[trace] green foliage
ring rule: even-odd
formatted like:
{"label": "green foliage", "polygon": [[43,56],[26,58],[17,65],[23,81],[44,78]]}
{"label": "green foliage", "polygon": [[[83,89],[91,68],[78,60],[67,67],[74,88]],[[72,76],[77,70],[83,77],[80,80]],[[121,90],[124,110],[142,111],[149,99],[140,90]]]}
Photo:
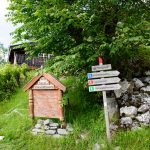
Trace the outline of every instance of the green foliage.
{"label": "green foliage", "polygon": [[[25,0],[27,1],[10,0],[9,11],[8,17],[15,25],[19,23],[20,25],[13,34],[16,41],[23,41],[26,47],[26,49],[31,50],[32,54],[42,52],[50,53],[57,56],[50,64],[51,69],[58,74],[67,75],[80,75],[85,77],[87,72],[91,71],[90,67],[97,64],[96,60],[99,55],[103,56],[106,63],[112,63],[113,67],[117,68],[119,63],[119,69],[123,76],[132,76],[137,70],[132,67],[136,64],[143,64],[142,66],[138,65],[138,73],[142,68],[146,68],[148,66],[147,62],[148,58],[150,41],[149,40],[150,35],[149,30],[149,11],[150,1],[133,0],[135,1],[113,0],[75,0],[71,1],[67,0],[49,0],[37,1]],[[24,41],[31,41],[36,43],[33,45],[29,45]],[[140,59],[142,54],[142,60]],[[125,65],[129,67],[124,67]]]}
{"label": "green foliage", "polygon": [[21,81],[21,74],[23,77],[23,75],[25,76],[26,75],[26,71],[28,70],[26,65],[22,65],[21,67],[17,65],[13,65],[8,64],[4,65],[1,65],[0,74],[0,101],[5,100],[3,99],[8,99],[16,90],[20,85]]}

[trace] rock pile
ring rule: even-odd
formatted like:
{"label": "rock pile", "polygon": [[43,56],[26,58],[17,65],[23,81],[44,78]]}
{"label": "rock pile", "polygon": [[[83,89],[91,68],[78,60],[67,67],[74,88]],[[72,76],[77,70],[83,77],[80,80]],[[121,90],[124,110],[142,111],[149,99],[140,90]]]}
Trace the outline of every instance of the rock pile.
{"label": "rock pile", "polygon": [[150,125],[150,76],[146,76],[148,77],[140,78],[141,79],[135,78],[129,82],[126,80],[120,83],[122,87],[120,90],[116,90],[115,93],[120,110],[120,123],[121,127],[125,128],[129,128],[133,130],[141,128],[141,126],[146,125]]}
{"label": "rock pile", "polygon": [[37,121],[37,123],[32,130],[32,134],[36,135],[39,134],[43,134],[50,135],[54,137],[59,137],[64,136],[70,134],[74,133],[73,132],[73,129],[71,124],[67,123],[69,124],[67,124],[65,129],[61,127],[62,126],[58,123],[54,123],[51,119],[43,120],[42,121],[41,119]]}

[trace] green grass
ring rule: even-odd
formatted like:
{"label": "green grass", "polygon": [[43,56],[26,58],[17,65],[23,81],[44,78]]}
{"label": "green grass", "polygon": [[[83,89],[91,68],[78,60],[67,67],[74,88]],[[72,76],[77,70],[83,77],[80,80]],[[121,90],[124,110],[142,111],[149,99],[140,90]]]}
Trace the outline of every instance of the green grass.
{"label": "green grass", "polygon": [[[102,107],[98,104],[94,104],[94,100],[90,99],[81,91],[80,86],[78,88],[74,88],[73,86],[67,94],[70,99],[70,105],[66,107],[66,121],[72,123],[74,129],[74,133],[66,137],[60,139],[56,139],[43,135],[35,136],[31,134],[31,130],[33,126],[32,121],[28,115],[28,93],[23,93],[22,89],[18,89],[17,93],[13,95],[9,101],[1,102],[0,105],[0,135],[6,136],[5,137],[4,141],[0,141],[0,149],[5,150],[93,150],[93,145],[97,142],[105,145],[104,150],[113,150],[115,146],[120,146],[120,149],[125,150],[150,150],[150,128],[144,129],[137,132],[118,132],[116,136],[113,139],[111,143],[108,143],[106,139],[104,115]],[[68,86],[72,84],[72,80],[68,79],[66,83]],[[81,139],[80,134],[86,134],[86,139]],[[88,97],[91,98],[91,96]]]}

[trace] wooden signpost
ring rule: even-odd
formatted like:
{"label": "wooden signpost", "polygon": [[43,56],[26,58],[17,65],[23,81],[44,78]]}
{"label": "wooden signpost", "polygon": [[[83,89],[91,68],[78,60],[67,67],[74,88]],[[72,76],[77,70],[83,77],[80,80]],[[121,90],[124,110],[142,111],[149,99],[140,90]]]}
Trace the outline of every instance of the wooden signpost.
{"label": "wooden signpost", "polygon": [[[121,73],[117,71],[103,71],[106,70],[110,70],[111,68],[111,64],[103,65],[103,60],[100,56],[99,58],[99,65],[96,66],[92,66],[92,71],[101,71],[99,72],[89,73],[87,74],[89,81],[88,79],[89,91],[90,92],[102,91],[103,95],[104,110],[105,114],[106,128],[107,137],[110,141],[111,137],[110,130],[109,118],[109,115],[107,103],[106,91],[115,90],[120,89],[122,87],[118,84],[117,84],[120,80],[120,78],[114,76],[117,76]],[[107,78],[105,78],[103,77],[107,77]],[[112,77],[110,78],[108,78],[108,77]]]}

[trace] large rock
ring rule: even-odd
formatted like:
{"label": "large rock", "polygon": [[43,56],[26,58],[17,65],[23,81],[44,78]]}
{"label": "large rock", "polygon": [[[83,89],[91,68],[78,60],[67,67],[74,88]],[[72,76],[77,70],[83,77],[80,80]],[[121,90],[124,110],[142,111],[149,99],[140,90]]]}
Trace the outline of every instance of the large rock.
{"label": "large rock", "polygon": [[146,123],[150,123],[150,112],[149,111],[141,115],[136,117],[136,119],[140,122]]}
{"label": "large rock", "polygon": [[143,100],[143,103],[150,105],[150,97],[146,98],[141,99]]}
{"label": "large rock", "polygon": [[135,84],[135,87],[138,89],[144,86],[144,83],[140,80],[138,78],[134,78],[133,80]]}
{"label": "large rock", "polygon": [[57,129],[57,133],[61,135],[67,135],[68,133],[66,129]]}
{"label": "large rock", "polygon": [[123,125],[129,126],[132,125],[133,122],[131,117],[123,117],[120,119],[120,123]]}
{"label": "large rock", "polygon": [[115,98],[107,98],[108,110],[109,114],[109,118],[110,122],[113,122],[119,119],[119,110],[117,102]]}
{"label": "large rock", "polygon": [[150,85],[142,88],[141,87],[141,91],[146,93],[150,94]]}
{"label": "large rock", "polygon": [[135,106],[138,107],[142,104],[142,99],[141,94],[137,95],[132,95],[131,97],[130,104]]}
{"label": "large rock", "polygon": [[120,108],[120,114],[121,116],[132,117],[132,118],[136,116],[137,114],[137,108],[134,106],[128,106],[130,107],[125,106],[125,107]]}
{"label": "large rock", "polygon": [[149,70],[145,72],[145,75],[150,76],[150,70]]}
{"label": "large rock", "polygon": [[121,86],[122,87],[118,90],[116,90],[114,91],[116,98],[120,98],[122,94],[126,92],[130,86],[129,82],[126,80],[124,81],[119,83]]}
{"label": "large rock", "polygon": [[146,104],[141,105],[138,109],[138,112],[143,113],[149,110],[149,106]]}
{"label": "large rock", "polygon": [[54,135],[56,132],[56,130],[48,130],[44,132],[48,135]]}
{"label": "large rock", "polygon": [[149,77],[145,77],[144,80],[144,82],[150,84],[150,75]]}

